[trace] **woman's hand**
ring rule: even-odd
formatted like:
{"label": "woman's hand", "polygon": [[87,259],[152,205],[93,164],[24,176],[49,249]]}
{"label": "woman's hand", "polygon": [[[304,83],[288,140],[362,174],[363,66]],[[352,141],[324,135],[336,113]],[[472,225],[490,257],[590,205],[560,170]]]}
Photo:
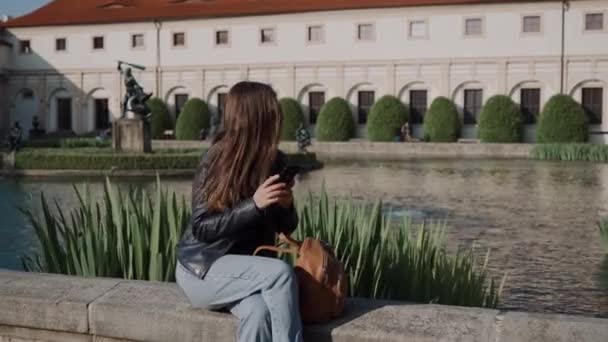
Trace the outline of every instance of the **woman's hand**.
{"label": "woman's hand", "polygon": [[286,188],[286,184],[282,183],[275,183],[279,179],[279,175],[275,175],[268,178],[256,191],[253,197],[254,202],[259,209],[265,209],[273,204],[281,202],[285,202],[287,198],[291,197],[291,190]]}

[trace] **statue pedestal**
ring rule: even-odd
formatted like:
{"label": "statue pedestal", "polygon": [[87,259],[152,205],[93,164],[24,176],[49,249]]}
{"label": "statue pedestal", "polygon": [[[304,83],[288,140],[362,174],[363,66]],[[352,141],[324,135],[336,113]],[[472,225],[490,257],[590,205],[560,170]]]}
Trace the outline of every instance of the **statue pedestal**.
{"label": "statue pedestal", "polygon": [[112,140],[113,138],[113,148],[115,152],[127,152],[150,153],[152,150],[151,145],[150,126],[149,122],[139,119],[121,119],[115,121],[113,124]]}

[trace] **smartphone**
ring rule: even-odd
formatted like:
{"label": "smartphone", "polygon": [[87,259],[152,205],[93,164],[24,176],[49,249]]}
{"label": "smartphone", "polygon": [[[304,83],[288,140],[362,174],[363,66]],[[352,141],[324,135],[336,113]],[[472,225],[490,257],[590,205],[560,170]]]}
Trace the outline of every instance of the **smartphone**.
{"label": "smartphone", "polygon": [[291,183],[297,174],[301,172],[301,168],[298,166],[292,165],[285,166],[279,175],[279,180],[278,182],[287,184]]}

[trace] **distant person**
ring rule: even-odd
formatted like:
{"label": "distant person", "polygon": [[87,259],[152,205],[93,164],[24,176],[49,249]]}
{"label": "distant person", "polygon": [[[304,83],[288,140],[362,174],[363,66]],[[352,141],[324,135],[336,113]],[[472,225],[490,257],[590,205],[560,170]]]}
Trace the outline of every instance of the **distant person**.
{"label": "distant person", "polygon": [[176,268],[176,281],[194,306],[213,310],[226,308],[239,318],[238,341],[302,342],[302,326],[299,308],[297,282],[293,268],[272,254],[265,254],[263,258],[252,255],[260,245],[273,245],[277,235],[290,234],[297,226],[298,218],[294,208],[292,191],[293,181],[288,184],[280,183],[278,174],[286,164],[286,155],[278,150],[281,125],[281,109],[275,93],[268,85],[252,82],[242,82],[235,85],[228,94],[223,129],[213,140],[212,145],[202,158],[192,188],[192,220],[182,237],[178,247],[178,260]]}

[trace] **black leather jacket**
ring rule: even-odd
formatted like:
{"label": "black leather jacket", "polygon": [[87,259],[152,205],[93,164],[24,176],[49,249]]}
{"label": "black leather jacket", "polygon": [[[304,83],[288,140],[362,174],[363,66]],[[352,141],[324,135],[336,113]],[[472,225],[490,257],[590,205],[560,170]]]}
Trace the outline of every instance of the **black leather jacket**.
{"label": "black leather jacket", "polygon": [[[178,246],[177,257],[179,262],[197,277],[203,278],[210,267],[219,258],[228,254],[252,255],[256,248],[262,245],[274,245],[277,232],[291,234],[298,224],[298,218],[294,207],[287,209],[277,206],[273,206],[265,210],[259,210],[251,197],[230,208],[219,213],[215,212],[211,213],[205,205],[193,207],[191,223],[184,233]],[[207,169],[207,154],[202,157],[193,186],[194,192],[198,184],[205,181]],[[278,174],[287,163],[287,156],[279,150],[277,157],[270,174]],[[260,255],[273,257],[272,252]]]}

